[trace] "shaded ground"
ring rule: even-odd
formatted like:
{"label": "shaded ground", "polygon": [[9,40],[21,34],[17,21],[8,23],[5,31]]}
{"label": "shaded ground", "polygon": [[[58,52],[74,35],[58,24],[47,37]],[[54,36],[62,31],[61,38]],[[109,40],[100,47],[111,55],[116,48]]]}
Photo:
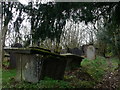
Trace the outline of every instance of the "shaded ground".
{"label": "shaded ground", "polygon": [[[111,72],[108,70],[104,76],[101,82],[97,84],[94,88],[108,88],[110,90],[116,89],[120,90],[120,73],[118,69],[116,70],[112,72]],[[109,68],[113,68],[111,67],[113,66],[111,61],[109,58],[108,61]]]}
{"label": "shaded ground", "polygon": [[[85,68],[79,67],[81,68],[77,68],[69,71],[66,71],[65,74],[66,78],[67,76],[72,76],[71,77],[72,78],[76,78],[80,80],[90,81],[93,80],[91,81],[95,80],[90,76],[92,75],[90,75],[86,72],[87,71],[83,69]],[[69,80],[70,77],[69,78],[68,78]]]}
{"label": "shaded ground", "polygon": [[55,80],[49,79],[41,80],[39,83],[35,84],[25,83],[27,82],[20,83],[16,83],[13,79],[13,78],[15,75],[16,71],[14,70],[10,70],[8,67],[8,63],[3,63],[3,84],[4,88],[8,87],[15,88],[47,88],[107,88],[109,90],[120,90],[120,73],[117,72],[119,71],[115,69],[118,67],[118,63],[115,57],[110,60],[108,59],[107,61],[105,58],[101,57],[97,57],[96,60],[90,60],[84,59],[81,64],[82,66],[83,67],[76,68],[72,70],[68,70],[66,71],[64,76],[64,80]]}
{"label": "shaded ground", "polygon": [[[84,81],[88,81],[88,83],[92,83],[89,81],[92,81],[93,88],[100,88],[112,90],[114,89],[115,90],[120,90],[120,72],[118,72],[117,65],[115,62],[117,62],[113,59],[114,60],[110,59],[105,59],[107,67],[106,67],[100,63],[102,67],[104,68],[108,68],[104,70],[106,71],[103,72],[106,72],[101,74],[101,75],[103,74],[103,76],[100,77],[103,77],[99,80],[97,81],[93,78],[96,76],[93,76],[89,73],[85,70],[87,69],[85,69],[81,67],[77,69],[75,69],[71,71],[67,71],[65,74],[66,78],[67,76],[71,76],[71,80],[69,77],[68,80],[71,81],[72,81],[72,77],[75,81],[76,77],[78,80]],[[99,63],[97,63],[97,65],[94,69],[100,67],[101,69],[100,65],[98,65]],[[89,64],[86,65],[89,67],[87,70],[91,68],[90,67]],[[95,70],[95,71],[92,72],[96,73],[94,72],[98,73],[99,73],[99,72]],[[95,65],[94,63],[91,64]],[[93,75],[95,75],[94,73]]]}
{"label": "shaded ground", "polygon": [[113,72],[107,72],[104,77],[102,81],[95,86],[94,88],[108,88],[110,90],[116,89],[120,90],[120,73],[119,75],[118,70],[117,70]]}
{"label": "shaded ground", "polygon": [[[96,83],[94,87],[95,88],[102,88],[111,90],[115,89],[114,90],[118,89],[116,90],[120,90],[120,73],[118,73],[118,70],[113,71],[115,72],[108,72],[110,71],[106,72],[106,73],[103,77],[103,78],[98,84]],[[67,79],[69,80],[67,81],[72,81],[73,78],[75,80],[76,77],[77,79],[82,81],[86,81],[91,82],[89,81],[95,82],[93,78],[86,72],[81,68],[78,69],[74,69],[76,70],[69,71],[65,73],[66,77],[67,75],[72,77]]]}

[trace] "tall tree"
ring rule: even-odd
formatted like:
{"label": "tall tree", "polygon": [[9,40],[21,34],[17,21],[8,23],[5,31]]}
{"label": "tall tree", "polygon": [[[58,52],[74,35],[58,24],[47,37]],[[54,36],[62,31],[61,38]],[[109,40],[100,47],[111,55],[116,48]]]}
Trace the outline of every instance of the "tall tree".
{"label": "tall tree", "polygon": [[2,44],[2,18],[1,20],[2,16],[2,13],[1,15],[2,12],[1,13],[2,8],[1,2],[0,4],[0,10],[1,8],[0,13],[0,67],[1,69],[2,57],[2,51],[3,53]]}
{"label": "tall tree", "polygon": [[[109,21],[110,19],[110,13],[113,7],[119,3],[107,3],[109,2],[101,3],[86,3],[88,2],[82,3],[75,3],[67,2],[69,3],[63,2],[49,2],[45,4],[39,3],[34,3],[30,2],[27,6],[25,6],[21,4],[16,7],[20,12],[20,13],[19,17],[21,17],[23,12],[28,14],[29,19],[31,23],[31,34],[34,42],[35,42],[41,39],[41,40],[45,40],[46,38],[50,38],[51,40],[58,39],[55,41],[60,42],[60,37],[62,33],[63,30],[62,30],[66,24],[66,20],[72,18],[74,22],[76,22],[81,21],[79,22],[85,21],[86,25],[89,21],[90,22],[94,24],[96,23],[96,21],[102,18],[103,18]],[[21,19],[17,19],[19,20]],[[20,22],[19,24],[21,24]],[[16,21],[17,23],[17,20]]]}
{"label": "tall tree", "polygon": [[1,38],[0,37],[1,41],[1,54],[2,54],[1,58],[3,61],[3,55],[4,55],[3,50],[4,44],[5,46],[5,41],[6,33],[8,28],[8,24],[11,19],[12,19],[12,15],[11,8],[9,8],[13,5],[9,2],[8,1],[6,6],[5,2],[2,2],[1,4],[2,8],[1,19],[1,36],[0,34]]}

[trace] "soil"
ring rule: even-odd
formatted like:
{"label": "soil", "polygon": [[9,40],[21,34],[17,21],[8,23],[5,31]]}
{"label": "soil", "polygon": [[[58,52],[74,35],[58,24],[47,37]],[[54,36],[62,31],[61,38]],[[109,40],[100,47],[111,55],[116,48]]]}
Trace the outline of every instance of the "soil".
{"label": "soil", "polygon": [[[100,88],[100,90],[104,89],[113,90],[120,90],[120,69],[117,69],[113,72],[109,72],[111,71],[106,72],[106,73],[101,81],[102,82],[100,82],[96,85],[94,87],[95,89]],[[80,67],[81,68],[77,68],[73,70],[67,71],[65,72],[65,76],[70,76],[68,75],[73,76],[74,76],[80,80],[90,81],[94,81],[92,77],[87,73],[86,73],[84,69]],[[112,65],[111,61],[109,59],[108,62],[109,67],[113,66]],[[9,69],[9,67],[4,65],[5,64],[2,65],[4,69]]]}
{"label": "soil", "polygon": [[[120,90],[120,69],[116,69],[114,72],[109,72],[111,71],[106,72],[106,73],[103,78],[101,82],[97,84],[94,88],[102,88],[112,90]],[[108,64],[110,68],[112,65],[111,61],[108,59]]]}
{"label": "soil", "polygon": [[114,90],[112,89],[117,90],[115,89],[120,90],[120,74],[118,70],[117,70],[113,72],[107,72],[104,77],[102,81],[95,86],[94,88],[106,88],[110,90]]}
{"label": "soil", "polygon": [[[102,80],[100,81],[102,82],[100,82],[93,87],[96,89],[100,89],[101,90],[105,89],[110,90],[120,90],[120,70],[116,69],[118,70],[113,71],[115,72],[110,72],[108,69],[108,73],[107,71],[105,75],[104,75]],[[80,80],[90,81],[94,81],[92,77],[86,72],[85,71],[83,68],[76,68],[78,69],[73,69],[75,70],[65,72],[65,75],[68,76],[74,76]],[[112,69],[112,64],[110,60],[108,60],[108,64],[110,68],[111,67]]]}
{"label": "soil", "polygon": [[85,71],[87,70],[83,70],[85,69],[81,67],[79,68],[78,68],[68,71],[65,72],[65,76],[73,76],[80,80],[91,81],[93,81],[93,78]]}

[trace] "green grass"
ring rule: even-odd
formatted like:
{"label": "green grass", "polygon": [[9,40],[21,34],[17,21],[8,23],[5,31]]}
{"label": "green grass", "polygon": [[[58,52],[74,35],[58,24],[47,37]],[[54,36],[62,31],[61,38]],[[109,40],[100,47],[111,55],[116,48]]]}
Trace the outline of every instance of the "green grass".
{"label": "green grass", "polygon": [[79,80],[78,82],[74,83],[76,88],[93,88],[95,84],[93,81],[83,81]]}
{"label": "green grass", "polygon": [[[111,72],[115,70],[118,66],[118,59],[114,58],[115,59],[106,59],[102,57],[98,56],[95,60],[92,60],[84,59],[81,64],[84,69],[91,75],[96,82],[98,82],[102,79],[103,75],[108,71],[112,71]],[[108,63],[111,62],[111,65]]]}
{"label": "green grass", "polygon": [[1,90],[2,86],[2,70],[0,66],[0,90]]}
{"label": "green grass", "polygon": [[9,82],[11,78],[15,77],[16,73],[16,70],[4,70],[3,68],[2,73],[2,81],[3,85]]}
{"label": "green grass", "polygon": [[45,79],[40,81],[40,82],[33,84],[26,82],[16,82],[16,84],[14,80],[8,81],[11,83],[6,83],[6,85],[3,85],[3,88],[74,88],[70,83],[62,80],[54,80],[50,78],[45,78]]}
{"label": "green grass", "polygon": [[120,63],[119,59],[115,57],[115,58],[110,59],[112,64],[111,69],[111,71],[113,71],[118,67],[118,63]]}
{"label": "green grass", "polygon": [[72,84],[71,86],[70,83],[62,80],[54,80],[50,78],[45,78],[45,79],[40,81],[38,84],[39,88],[73,88]]}
{"label": "green grass", "polygon": [[9,62],[8,61],[4,61],[1,63],[7,67],[9,66]]}
{"label": "green grass", "polygon": [[[75,75],[71,76],[73,75],[70,75],[64,77],[70,80],[68,81],[64,79],[65,80],[54,80],[50,78],[46,78],[43,80],[42,80],[35,84],[33,84],[26,82],[15,82],[14,79],[10,79],[14,77],[15,77],[16,73],[16,70],[7,70],[3,69],[2,72],[2,76],[3,76],[2,80],[3,84],[3,88],[93,88],[96,83],[100,81],[107,71],[114,71],[118,66],[118,60],[117,58],[107,59],[106,59],[102,57],[98,56],[95,60],[92,60],[84,59],[81,63],[82,68],[95,80],[93,81],[79,80]],[[111,65],[109,65],[109,64],[109,59],[111,63]]]}

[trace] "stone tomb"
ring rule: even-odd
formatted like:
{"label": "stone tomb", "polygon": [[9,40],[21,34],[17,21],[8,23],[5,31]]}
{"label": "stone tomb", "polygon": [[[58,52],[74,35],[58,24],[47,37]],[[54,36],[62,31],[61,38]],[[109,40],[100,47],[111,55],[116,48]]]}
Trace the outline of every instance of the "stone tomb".
{"label": "stone tomb", "polygon": [[78,55],[69,53],[65,53],[67,54],[62,54],[60,55],[66,56],[67,63],[66,66],[66,70],[71,70],[81,66],[80,64],[81,64],[83,58],[84,60],[84,58]]}
{"label": "stone tomb", "polygon": [[76,69],[74,68],[80,67],[81,62],[83,58],[82,55],[82,50],[76,47],[74,48],[68,48],[67,50],[63,49],[61,51],[61,55],[62,55],[66,56],[67,62],[67,64],[66,69],[69,70]]}
{"label": "stone tomb", "polygon": [[50,77],[51,78],[60,80],[63,79],[64,75],[64,73],[66,65],[66,60],[65,59],[60,57],[49,56],[47,57],[42,60],[43,62],[41,74],[40,79],[42,79],[46,76]]}
{"label": "stone tomb", "polygon": [[[66,59],[60,59],[65,57],[63,56],[61,56],[57,54],[52,53],[48,51],[43,50],[34,48],[19,48],[21,49],[15,48],[5,48],[4,50],[8,52],[11,52],[15,54],[17,58],[17,68],[16,68],[17,70],[16,81],[25,81],[35,83],[47,76],[48,77],[50,77],[54,79],[61,79],[63,78],[66,65],[67,62]],[[47,58],[44,58],[45,57]]]}
{"label": "stone tomb", "polygon": [[[11,69],[15,69],[16,67],[16,60],[17,58],[15,54],[16,53],[10,52],[10,61],[9,68]],[[20,43],[16,43],[14,44],[10,47],[21,48],[22,48],[22,45]]]}
{"label": "stone tomb", "polygon": [[70,49],[72,48],[68,48],[68,53],[69,53],[80,56],[82,55],[82,50],[78,49],[80,48],[75,47],[75,48]]}
{"label": "stone tomb", "polygon": [[82,50],[76,47],[74,48],[72,48],[62,49],[60,53],[63,54],[69,53],[80,56],[82,55]]}
{"label": "stone tomb", "polygon": [[94,60],[96,58],[95,49],[93,45],[90,45],[87,47],[86,54],[87,59],[92,60]]}
{"label": "stone tomb", "polygon": [[64,72],[66,68],[67,66],[67,68],[73,66],[73,65],[80,66],[80,63],[82,59],[80,56],[72,55],[74,54],[61,55],[54,53],[51,52],[47,50],[39,48],[5,48],[4,50],[8,52],[11,52],[15,54],[17,58],[16,57],[17,64],[16,62],[17,66],[16,68],[17,70],[16,81],[25,81],[29,82],[36,83],[41,80],[45,78],[43,77],[49,77],[55,79],[59,79],[57,80],[63,79],[64,75]]}

